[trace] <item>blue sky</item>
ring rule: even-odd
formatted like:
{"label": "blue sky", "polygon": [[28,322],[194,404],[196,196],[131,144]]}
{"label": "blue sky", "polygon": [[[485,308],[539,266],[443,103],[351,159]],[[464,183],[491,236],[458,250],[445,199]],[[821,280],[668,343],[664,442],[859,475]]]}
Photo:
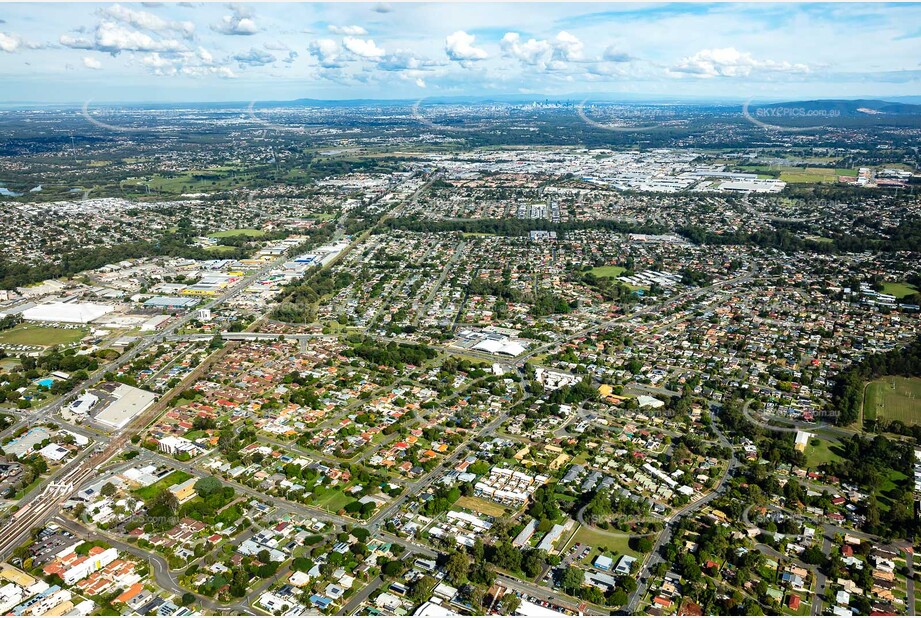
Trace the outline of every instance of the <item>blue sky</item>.
{"label": "blue sky", "polygon": [[478,4],[382,3],[241,4],[151,3],[0,4],[0,75],[4,75],[0,101],[70,102],[97,101],[258,101],[303,98],[418,98],[430,96],[524,94],[670,95],[745,98],[798,98],[921,95],[921,4],[547,3],[482,3]]}

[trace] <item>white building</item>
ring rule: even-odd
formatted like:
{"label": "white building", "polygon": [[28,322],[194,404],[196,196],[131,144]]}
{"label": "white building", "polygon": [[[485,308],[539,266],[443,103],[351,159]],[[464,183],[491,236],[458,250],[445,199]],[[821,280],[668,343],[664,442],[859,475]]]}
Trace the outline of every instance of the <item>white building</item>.
{"label": "white building", "polygon": [[108,565],[116,559],[118,555],[117,549],[113,548],[109,548],[95,555],[87,557],[64,572],[62,578],[67,585],[72,585]]}
{"label": "white building", "polygon": [[23,319],[29,321],[56,322],[84,324],[100,318],[114,310],[113,306],[88,303],[65,303],[58,302],[42,304],[26,310],[22,313]]}
{"label": "white building", "polygon": [[86,416],[98,402],[98,397],[91,393],[85,393],[70,404],[69,411],[76,416]]}
{"label": "white building", "polygon": [[193,452],[196,447],[191,441],[185,438],[173,436],[166,436],[158,441],[158,447],[160,451],[170,455],[176,455],[182,452]]}

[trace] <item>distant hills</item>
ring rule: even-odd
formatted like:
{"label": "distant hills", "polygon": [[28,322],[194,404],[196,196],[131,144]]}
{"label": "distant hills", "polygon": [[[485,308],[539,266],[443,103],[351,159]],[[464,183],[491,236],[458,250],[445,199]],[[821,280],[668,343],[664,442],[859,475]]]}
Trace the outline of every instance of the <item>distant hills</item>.
{"label": "distant hills", "polygon": [[756,110],[771,110],[776,113],[776,117],[781,117],[786,113],[792,117],[801,112],[811,115],[816,115],[823,112],[837,117],[846,118],[900,116],[921,116],[921,105],[911,103],[869,99],[847,100],[839,100],[821,100],[799,101],[750,105],[749,110],[751,114]]}
{"label": "distant hills", "polygon": [[[97,101],[92,104],[93,109],[108,107],[142,110],[165,110],[176,109],[225,110],[231,108],[262,110],[276,108],[309,108],[313,107],[340,108],[381,107],[386,108],[411,106],[419,102],[423,107],[442,105],[464,105],[475,106],[541,104],[576,106],[583,102],[589,105],[668,106],[678,109],[684,107],[698,110],[711,108],[723,112],[735,113],[744,103],[742,99],[698,96],[654,95],[626,93],[572,93],[563,95],[517,94],[433,96],[422,99],[322,99],[304,98],[284,100],[207,102],[138,102],[122,103]],[[868,98],[854,99],[823,99],[796,101],[782,101],[760,98],[749,101],[748,108],[753,115],[759,110],[761,116],[796,119],[796,115],[813,117],[823,115],[846,119],[871,119],[884,120],[888,118],[921,116],[921,96],[900,96],[885,100]],[[0,109],[70,109],[83,104],[49,104],[21,102],[17,103],[0,103]]]}

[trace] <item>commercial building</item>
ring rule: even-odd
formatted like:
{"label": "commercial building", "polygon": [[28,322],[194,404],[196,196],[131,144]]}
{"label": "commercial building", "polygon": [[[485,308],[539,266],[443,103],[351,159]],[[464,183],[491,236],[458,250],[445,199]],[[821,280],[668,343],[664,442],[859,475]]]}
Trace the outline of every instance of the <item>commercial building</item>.
{"label": "commercial building", "polygon": [[171,319],[171,316],[167,315],[157,315],[145,320],[140,326],[140,330],[143,332],[150,332],[158,330],[163,327],[165,323]]}
{"label": "commercial building", "polygon": [[148,408],[156,400],[156,395],[148,391],[120,383],[111,394],[113,401],[95,416],[95,421],[103,425],[116,429],[121,429],[133,418]]}
{"label": "commercial building", "polygon": [[85,324],[98,319],[114,310],[113,306],[88,303],[70,303],[56,302],[38,305],[22,312],[23,319],[29,321],[70,323]]}
{"label": "commercial building", "polygon": [[85,393],[70,404],[68,410],[69,408],[70,413],[76,416],[86,416],[94,407],[98,403],[99,399],[97,396],[91,393]]}
{"label": "commercial building", "polygon": [[181,503],[192,498],[195,494],[195,484],[198,479],[194,477],[180,483],[175,484],[169,487],[169,491],[174,495],[179,503]]}
{"label": "commercial building", "polygon": [[516,357],[525,352],[526,348],[519,343],[506,338],[502,339],[496,339],[486,338],[472,347],[473,350],[482,351],[492,354],[499,355],[503,355],[511,357]]}
{"label": "commercial building", "polygon": [[185,297],[167,296],[155,296],[144,302],[144,307],[167,310],[188,310],[193,308],[199,303],[198,299]]}
{"label": "commercial building", "polygon": [[743,193],[779,193],[785,188],[786,184],[784,181],[772,179],[747,179],[743,180],[733,180],[721,182],[719,186],[719,190],[724,192]]}
{"label": "commercial building", "polygon": [[195,444],[189,440],[181,437],[171,436],[166,436],[158,441],[158,447],[160,451],[170,455],[176,455],[183,452],[193,453],[196,449]]}

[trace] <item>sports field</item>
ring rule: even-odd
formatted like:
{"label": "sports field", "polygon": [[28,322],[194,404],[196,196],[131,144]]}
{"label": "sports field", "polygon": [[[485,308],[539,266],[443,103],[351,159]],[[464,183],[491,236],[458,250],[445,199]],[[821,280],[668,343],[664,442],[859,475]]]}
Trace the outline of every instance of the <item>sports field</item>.
{"label": "sports field", "polygon": [[914,287],[908,284],[899,282],[892,283],[883,283],[882,293],[892,295],[898,298],[901,298],[915,294],[918,290]]}
{"label": "sports field", "polygon": [[265,232],[261,230],[249,228],[244,228],[242,229],[238,229],[226,230],[209,234],[210,237],[217,238],[222,238],[238,236],[259,237],[264,236]]}
{"label": "sports field", "polygon": [[86,331],[82,329],[68,329],[24,324],[5,331],[0,332],[0,344],[15,345],[49,346],[62,345],[77,342],[86,335]]}
{"label": "sports field", "polygon": [[869,421],[878,418],[901,421],[906,424],[921,424],[921,378],[907,378],[895,376],[888,376],[869,383],[866,388],[864,404],[864,418]]}
{"label": "sports field", "polygon": [[595,276],[601,278],[612,278],[620,276],[624,271],[625,269],[621,267],[612,265],[608,266],[595,267],[589,272]]}
{"label": "sports field", "polygon": [[795,168],[782,168],[779,179],[792,184],[833,183],[837,181],[837,177],[841,175],[854,175],[854,171],[846,168],[833,168],[817,167]]}

